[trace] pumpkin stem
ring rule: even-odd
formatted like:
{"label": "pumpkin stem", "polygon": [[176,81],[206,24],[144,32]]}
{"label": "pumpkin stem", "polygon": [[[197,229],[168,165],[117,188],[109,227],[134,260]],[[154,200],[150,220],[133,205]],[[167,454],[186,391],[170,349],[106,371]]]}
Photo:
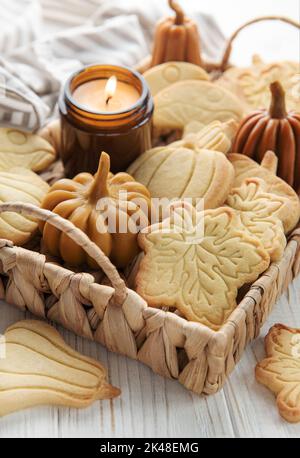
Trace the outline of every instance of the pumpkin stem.
{"label": "pumpkin stem", "polygon": [[94,180],[88,191],[90,201],[97,202],[101,198],[108,196],[107,182],[110,169],[110,156],[106,152],[102,152],[100,157],[98,169],[94,176]]}
{"label": "pumpkin stem", "polygon": [[271,102],[269,110],[270,117],[273,119],[281,119],[286,117],[287,115],[285,99],[285,92],[281,84],[277,81],[276,81],[270,84],[270,86],[271,96],[272,94]]}
{"label": "pumpkin stem", "polygon": [[184,13],[180,5],[173,0],[169,0],[169,5],[172,10],[176,13],[175,21],[175,25],[183,25],[184,23]]}

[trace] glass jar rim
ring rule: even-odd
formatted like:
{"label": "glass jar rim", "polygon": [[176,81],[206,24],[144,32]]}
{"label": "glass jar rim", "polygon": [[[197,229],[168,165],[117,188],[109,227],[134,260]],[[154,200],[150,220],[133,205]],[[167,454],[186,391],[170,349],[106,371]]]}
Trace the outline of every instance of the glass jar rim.
{"label": "glass jar rim", "polygon": [[[127,66],[111,64],[96,64],[91,64],[84,67],[70,75],[65,84],[64,91],[67,101],[69,102],[83,112],[90,115],[94,115],[95,117],[102,116],[108,119],[114,116],[127,116],[139,109],[146,101],[149,96],[150,92],[144,77],[137,71]],[[113,72],[115,71],[116,76],[122,72],[127,72],[129,76],[133,76],[136,80],[140,82],[141,92],[139,99],[131,106],[127,109],[117,111],[105,112],[91,110],[77,102],[74,98],[71,89],[71,84],[74,79],[80,75],[85,73],[92,72],[94,68],[95,71],[102,69],[104,72],[110,70]],[[83,82],[80,84],[84,84],[84,80]]]}

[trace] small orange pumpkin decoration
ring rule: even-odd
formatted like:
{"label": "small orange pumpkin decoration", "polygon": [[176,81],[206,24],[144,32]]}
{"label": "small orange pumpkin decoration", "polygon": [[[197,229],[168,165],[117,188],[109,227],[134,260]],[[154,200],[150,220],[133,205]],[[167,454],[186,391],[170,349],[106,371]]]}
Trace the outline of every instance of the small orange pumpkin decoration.
{"label": "small orange pumpkin decoration", "polygon": [[186,61],[201,66],[202,62],[200,48],[200,39],[196,22],[190,19],[185,17],[184,13],[180,6],[173,0],[169,0],[170,8],[174,10],[177,16],[173,17],[170,17],[159,22],[156,29],[154,41],[154,47],[152,55],[152,60],[151,67],[170,61]]}
{"label": "small orange pumpkin decoration", "polygon": [[[100,158],[98,171],[94,176],[88,173],[80,173],[73,179],[61,179],[52,186],[42,203],[42,208],[50,210],[69,220],[87,234],[92,241],[108,256],[117,267],[124,268],[139,252],[137,241],[137,226],[132,226],[136,220],[139,225],[148,226],[148,217],[151,203],[150,194],[146,187],[136,181],[128,174],[123,172],[113,175],[110,171],[110,156],[103,152]],[[83,249],[77,245],[65,234],[47,223],[41,223],[40,227],[45,245],[51,255],[60,257],[66,262],[75,266],[87,263],[93,268],[97,268],[96,263],[86,255]]]}
{"label": "small orange pumpkin decoration", "polygon": [[233,147],[233,152],[237,153],[244,154],[260,162],[268,150],[274,151],[278,158],[278,175],[294,188],[300,194],[300,112],[291,111],[287,113],[285,102],[285,93],[280,83],[278,81],[271,83],[270,88],[272,98],[269,110],[258,110],[251,113],[242,121],[236,136]]}

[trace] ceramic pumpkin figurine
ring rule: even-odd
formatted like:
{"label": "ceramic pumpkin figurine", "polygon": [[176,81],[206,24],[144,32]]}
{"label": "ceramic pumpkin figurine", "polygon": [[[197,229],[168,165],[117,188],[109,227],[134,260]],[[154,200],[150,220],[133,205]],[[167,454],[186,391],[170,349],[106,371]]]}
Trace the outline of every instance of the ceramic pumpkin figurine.
{"label": "ceramic pumpkin figurine", "polygon": [[175,17],[164,19],[158,23],[155,34],[154,41],[154,45],[152,57],[151,67],[170,61],[186,61],[198,65],[202,65],[200,46],[200,39],[196,22],[188,18],[186,18],[183,11],[177,3],[173,0],[169,0],[169,4],[176,14]]}
{"label": "ceramic pumpkin figurine", "polygon": [[[147,189],[126,173],[120,173],[113,175],[110,171],[110,160],[109,155],[103,152],[100,158],[98,171],[94,176],[88,173],[80,173],[73,179],[61,179],[53,185],[42,203],[42,207],[52,211],[69,220],[86,233],[89,237],[112,261],[119,268],[125,267],[135,256],[138,252],[137,237],[137,225],[133,226],[135,219],[138,225],[148,226],[148,212],[150,208],[150,195]],[[78,246],[65,234],[48,224],[41,223],[40,227],[46,247],[52,255],[59,256],[66,262],[72,265],[80,265],[87,262],[93,268],[97,267],[94,261],[88,258],[82,248]],[[141,217],[136,219],[137,214]]]}
{"label": "ceramic pumpkin figurine", "polygon": [[242,122],[236,137],[233,147],[233,152],[237,153],[244,154],[260,162],[268,150],[273,150],[278,157],[278,175],[293,187],[299,194],[300,190],[300,112],[291,111],[287,113],[285,102],[285,93],[280,83],[276,81],[270,84],[271,98],[271,102],[269,110],[260,110],[254,111],[245,118]]}

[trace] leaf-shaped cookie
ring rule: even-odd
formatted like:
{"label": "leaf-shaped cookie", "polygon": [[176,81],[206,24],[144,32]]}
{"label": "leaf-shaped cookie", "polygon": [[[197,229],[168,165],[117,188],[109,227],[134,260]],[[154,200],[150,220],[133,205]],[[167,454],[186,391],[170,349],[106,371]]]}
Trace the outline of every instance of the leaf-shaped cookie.
{"label": "leaf-shaped cookie", "polygon": [[37,172],[45,169],[55,160],[56,156],[55,150],[51,144],[43,138],[37,135],[10,128],[0,128],[0,170],[7,170],[13,167],[19,166],[30,169]]}
{"label": "leaf-shaped cookie", "polygon": [[152,307],[176,307],[187,319],[205,324],[216,331],[228,318],[235,307],[238,289],[244,284],[256,280],[260,273],[268,268],[270,260],[269,255],[256,237],[252,237],[240,229],[237,213],[233,210],[226,207],[198,212],[190,205],[185,204],[185,212],[179,212],[176,205],[172,215],[161,223],[149,227],[148,232],[139,234],[139,243],[145,254],[140,266],[136,281],[137,291]]}
{"label": "leaf-shaped cookie", "polygon": [[173,129],[183,130],[185,126],[192,121],[197,121],[206,125],[213,121],[218,120],[224,122],[231,119],[236,120],[240,120],[243,115],[243,108],[238,99],[235,95],[211,82],[203,81],[189,80],[176,83],[159,92],[154,98],[155,105],[154,118],[154,126],[162,130]]}
{"label": "leaf-shaped cookie", "polygon": [[154,96],[159,92],[165,88],[179,81],[188,80],[209,80],[209,76],[206,71],[199,66],[188,62],[176,62],[170,61],[153,67],[146,71],[143,75],[147,82],[149,86],[152,96]]}
{"label": "leaf-shaped cookie", "polygon": [[265,64],[258,56],[254,56],[252,66],[247,68],[231,68],[224,72],[220,79],[218,80],[218,84],[230,90],[238,96],[246,105],[248,110],[266,108],[270,105],[270,97],[269,84],[275,81],[280,81],[283,86],[287,96],[287,106],[289,110],[295,110],[299,109],[299,93],[300,77],[299,62],[285,61]]}
{"label": "leaf-shaped cookie", "polygon": [[[49,189],[48,184],[42,180],[39,176],[30,170],[23,168],[17,167],[7,171],[0,171],[0,203],[15,201],[26,203],[30,203],[39,206],[47,193]],[[0,214],[0,238],[7,239],[18,245],[23,245],[28,241],[37,229],[37,221],[31,218],[12,212],[5,212]]]}
{"label": "leaf-shaped cookie", "polygon": [[263,245],[270,255],[271,261],[279,261],[282,257],[286,242],[282,221],[284,220],[286,209],[289,204],[288,199],[266,191],[266,186],[263,180],[256,178],[249,178],[244,181],[240,187],[232,189],[227,200],[228,205],[239,212],[239,216],[242,227],[262,241]]}
{"label": "leaf-shaped cookie", "polygon": [[263,160],[261,165],[250,158],[244,155],[233,153],[227,156],[234,168],[235,172],[234,187],[240,187],[245,179],[255,177],[263,179],[266,185],[266,191],[277,195],[286,199],[285,211],[283,212],[284,216],[282,220],[285,232],[286,233],[290,232],[295,227],[299,221],[300,215],[300,204],[299,197],[293,189],[284,181],[273,173],[274,162],[275,164],[277,159],[272,159],[274,153],[270,152],[267,152]]}
{"label": "leaf-shaped cookie", "polygon": [[7,329],[4,336],[5,348],[5,357],[0,360],[0,417],[19,410],[39,405],[57,405],[81,408],[88,406],[98,399],[105,399],[112,398],[118,395],[120,391],[107,383],[105,370],[100,363],[75,351],[68,345],[54,328],[44,322],[32,320],[25,320],[17,323]]}
{"label": "leaf-shaped cookie", "polygon": [[277,397],[277,405],[280,415],[289,422],[300,422],[300,329],[296,329],[290,328],[281,324],[276,324],[270,330],[265,339],[265,346],[267,358],[261,361],[256,367],[255,373],[257,381],[269,388]]}
{"label": "leaf-shaped cookie", "polygon": [[231,150],[232,144],[238,128],[238,123],[234,119],[223,123],[217,120],[210,123],[206,126],[204,126],[196,121],[191,122],[184,128],[183,139],[186,142],[190,141],[195,144],[200,148],[222,152],[226,154]]}

